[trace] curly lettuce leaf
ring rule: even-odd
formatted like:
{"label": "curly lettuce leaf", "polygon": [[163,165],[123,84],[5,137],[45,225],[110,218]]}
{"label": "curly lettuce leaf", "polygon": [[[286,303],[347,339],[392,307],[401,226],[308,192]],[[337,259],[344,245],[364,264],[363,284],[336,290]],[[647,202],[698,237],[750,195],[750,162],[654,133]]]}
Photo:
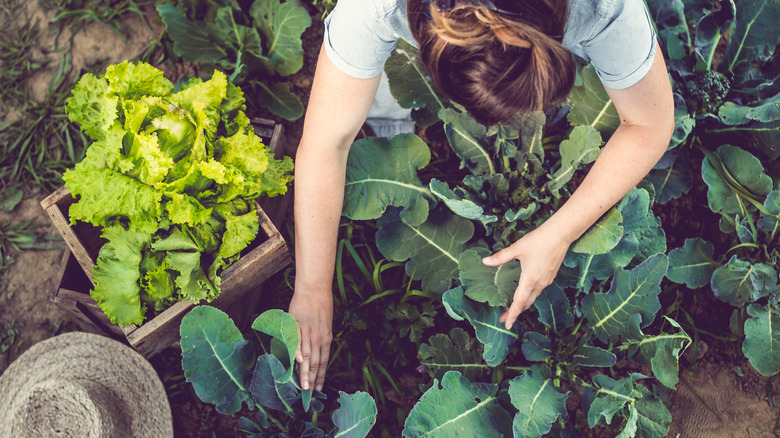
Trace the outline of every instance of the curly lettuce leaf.
{"label": "curly lettuce leaf", "polygon": [[165,209],[168,213],[168,217],[174,224],[187,224],[191,226],[205,222],[212,215],[212,208],[205,208],[197,199],[185,194],[175,193],[166,193],[166,197],[170,197],[170,201],[165,203]]}
{"label": "curly lettuce leaf", "polygon": [[174,87],[172,83],[164,77],[162,71],[144,62],[134,63],[127,61],[120,64],[111,65],[107,67],[104,77],[108,82],[109,86],[109,92],[123,99],[135,99],[145,96],[168,96],[173,91]]}
{"label": "curly lettuce leaf", "polygon": [[69,213],[71,224],[75,224],[76,220],[85,221],[97,226],[109,226],[114,224],[118,219],[125,218],[129,219],[131,227],[147,233],[152,233],[157,230],[162,212],[161,204],[162,193],[147,185],[108,169],[79,169],[75,170],[67,170],[62,177],[74,197],[78,197],[78,202],[70,206]]}
{"label": "curly lettuce leaf", "polygon": [[140,286],[139,281],[141,274],[139,269],[142,259],[142,253],[145,247],[151,243],[152,234],[131,230],[125,230],[120,224],[103,228],[102,237],[109,241],[101,248],[93,274],[95,286],[90,295],[96,300],[111,322],[124,326],[131,324],[142,324],[145,309],[140,300]]}
{"label": "curly lettuce leaf", "polygon": [[182,300],[192,300],[197,302],[203,299],[210,300],[217,296],[219,292],[205,274],[201,266],[201,253],[197,252],[181,252],[169,251],[166,255],[165,260],[171,270],[176,270],[179,274],[175,280],[175,284],[180,288],[179,292]]}
{"label": "curly lettuce leaf", "polygon": [[248,174],[260,174],[266,171],[269,164],[269,157],[265,147],[259,137],[253,133],[248,133],[240,131],[230,137],[220,139],[217,146],[222,153],[219,162],[227,166],[233,166]]}
{"label": "curly lettuce leaf", "polygon": [[79,81],[72,91],[72,97],[67,99],[66,110],[70,121],[79,123],[83,132],[94,140],[101,140],[105,138],[105,133],[114,123],[117,118],[117,107],[119,98],[109,95],[109,86],[106,80],[87,73]]}
{"label": "curly lettuce leaf", "polygon": [[287,184],[291,182],[293,178],[292,172],[294,165],[290,157],[284,157],[280,160],[274,159],[272,151],[268,150],[269,163],[267,168],[260,176],[260,193],[270,197],[278,195],[284,195],[287,191]]}
{"label": "curly lettuce leaf", "polygon": [[226,230],[223,236],[223,240],[219,250],[219,256],[225,258],[238,254],[242,250],[250,243],[252,242],[257,235],[259,230],[259,222],[255,211],[251,211],[242,215],[228,215],[226,218]]}
{"label": "curly lettuce leaf", "polygon": [[137,133],[139,134],[132,134],[132,143],[128,158],[134,162],[134,167],[132,171],[127,174],[148,185],[154,185],[162,181],[174,165],[174,161],[160,150],[157,136],[152,134]]}

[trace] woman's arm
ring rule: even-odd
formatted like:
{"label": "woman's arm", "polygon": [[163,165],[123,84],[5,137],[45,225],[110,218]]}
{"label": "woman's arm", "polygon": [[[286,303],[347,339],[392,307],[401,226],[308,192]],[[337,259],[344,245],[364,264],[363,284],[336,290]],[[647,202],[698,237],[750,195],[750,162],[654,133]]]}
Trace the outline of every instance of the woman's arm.
{"label": "woman's arm", "polygon": [[295,250],[296,273],[294,294],[291,300],[289,310],[298,323],[301,342],[295,359],[299,362],[299,379],[303,389],[309,389],[310,381],[318,391],[322,389],[332,338],[332,283],[335,260],[337,234],[342,208],[345,180],[346,164],[349,148],[365,119],[375,95],[380,78],[356,79],[341,72],[321,48],[306,114],[302,137],[296,154],[294,188]]}
{"label": "woman's arm", "polygon": [[514,259],[522,263],[522,271],[511,306],[501,316],[500,321],[504,322],[507,329],[511,327],[521,312],[529,308],[538,295],[554,280],[569,246],[638,183],[654,166],[666,150],[674,128],[674,106],[671,87],[661,49],[657,48],[651,69],[637,84],[622,90],[606,89],[622,122],[607,143],[585,179],[563,206],[542,225],[508,247],[485,259],[484,264],[495,267]]}

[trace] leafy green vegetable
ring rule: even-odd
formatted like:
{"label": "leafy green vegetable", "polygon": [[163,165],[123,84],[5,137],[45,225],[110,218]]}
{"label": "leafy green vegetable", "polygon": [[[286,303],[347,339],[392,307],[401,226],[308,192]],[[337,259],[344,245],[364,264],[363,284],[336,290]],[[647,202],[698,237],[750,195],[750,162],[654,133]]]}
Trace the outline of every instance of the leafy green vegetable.
{"label": "leafy green vegetable", "polygon": [[96,141],[87,150],[85,159],[63,175],[66,185],[77,200],[69,209],[70,222],[83,221],[102,227],[109,242],[101,251],[95,270],[97,285],[92,294],[112,321],[122,324],[141,324],[145,316],[141,298],[155,311],[161,311],[173,301],[181,299],[210,300],[218,295],[219,275],[258,234],[258,221],[253,202],[258,196],[284,193],[292,165],[290,159],[276,160],[250,128],[243,110],[243,94],[217,70],[209,81],[191,80],[177,94],[162,72],[147,64],[126,62],[109,66],[102,78],[87,74],[77,84],[67,106],[68,116]]}

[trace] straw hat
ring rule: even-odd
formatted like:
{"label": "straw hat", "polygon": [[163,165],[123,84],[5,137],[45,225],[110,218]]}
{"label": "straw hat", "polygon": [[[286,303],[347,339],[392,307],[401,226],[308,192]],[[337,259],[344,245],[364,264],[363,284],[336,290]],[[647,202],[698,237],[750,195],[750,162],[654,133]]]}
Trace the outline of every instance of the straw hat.
{"label": "straw hat", "polygon": [[0,377],[0,437],[87,437],[91,438],[138,437],[164,438],[173,436],[172,415],[164,388],[154,369],[139,353],[114,340],[94,334],[73,332],[60,335],[35,344],[12,364]]}

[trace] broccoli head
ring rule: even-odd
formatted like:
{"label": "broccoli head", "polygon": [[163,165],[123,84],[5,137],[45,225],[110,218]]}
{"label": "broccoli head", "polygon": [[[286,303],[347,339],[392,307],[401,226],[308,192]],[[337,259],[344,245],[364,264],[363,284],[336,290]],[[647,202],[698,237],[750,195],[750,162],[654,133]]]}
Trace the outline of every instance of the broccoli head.
{"label": "broccoli head", "polygon": [[710,112],[715,112],[730,90],[731,82],[728,77],[720,73],[713,71],[708,72],[696,75],[693,79],[686,82],[685,86],[687,93],[686,103],[691,110],[696,114],[702,114]]}

